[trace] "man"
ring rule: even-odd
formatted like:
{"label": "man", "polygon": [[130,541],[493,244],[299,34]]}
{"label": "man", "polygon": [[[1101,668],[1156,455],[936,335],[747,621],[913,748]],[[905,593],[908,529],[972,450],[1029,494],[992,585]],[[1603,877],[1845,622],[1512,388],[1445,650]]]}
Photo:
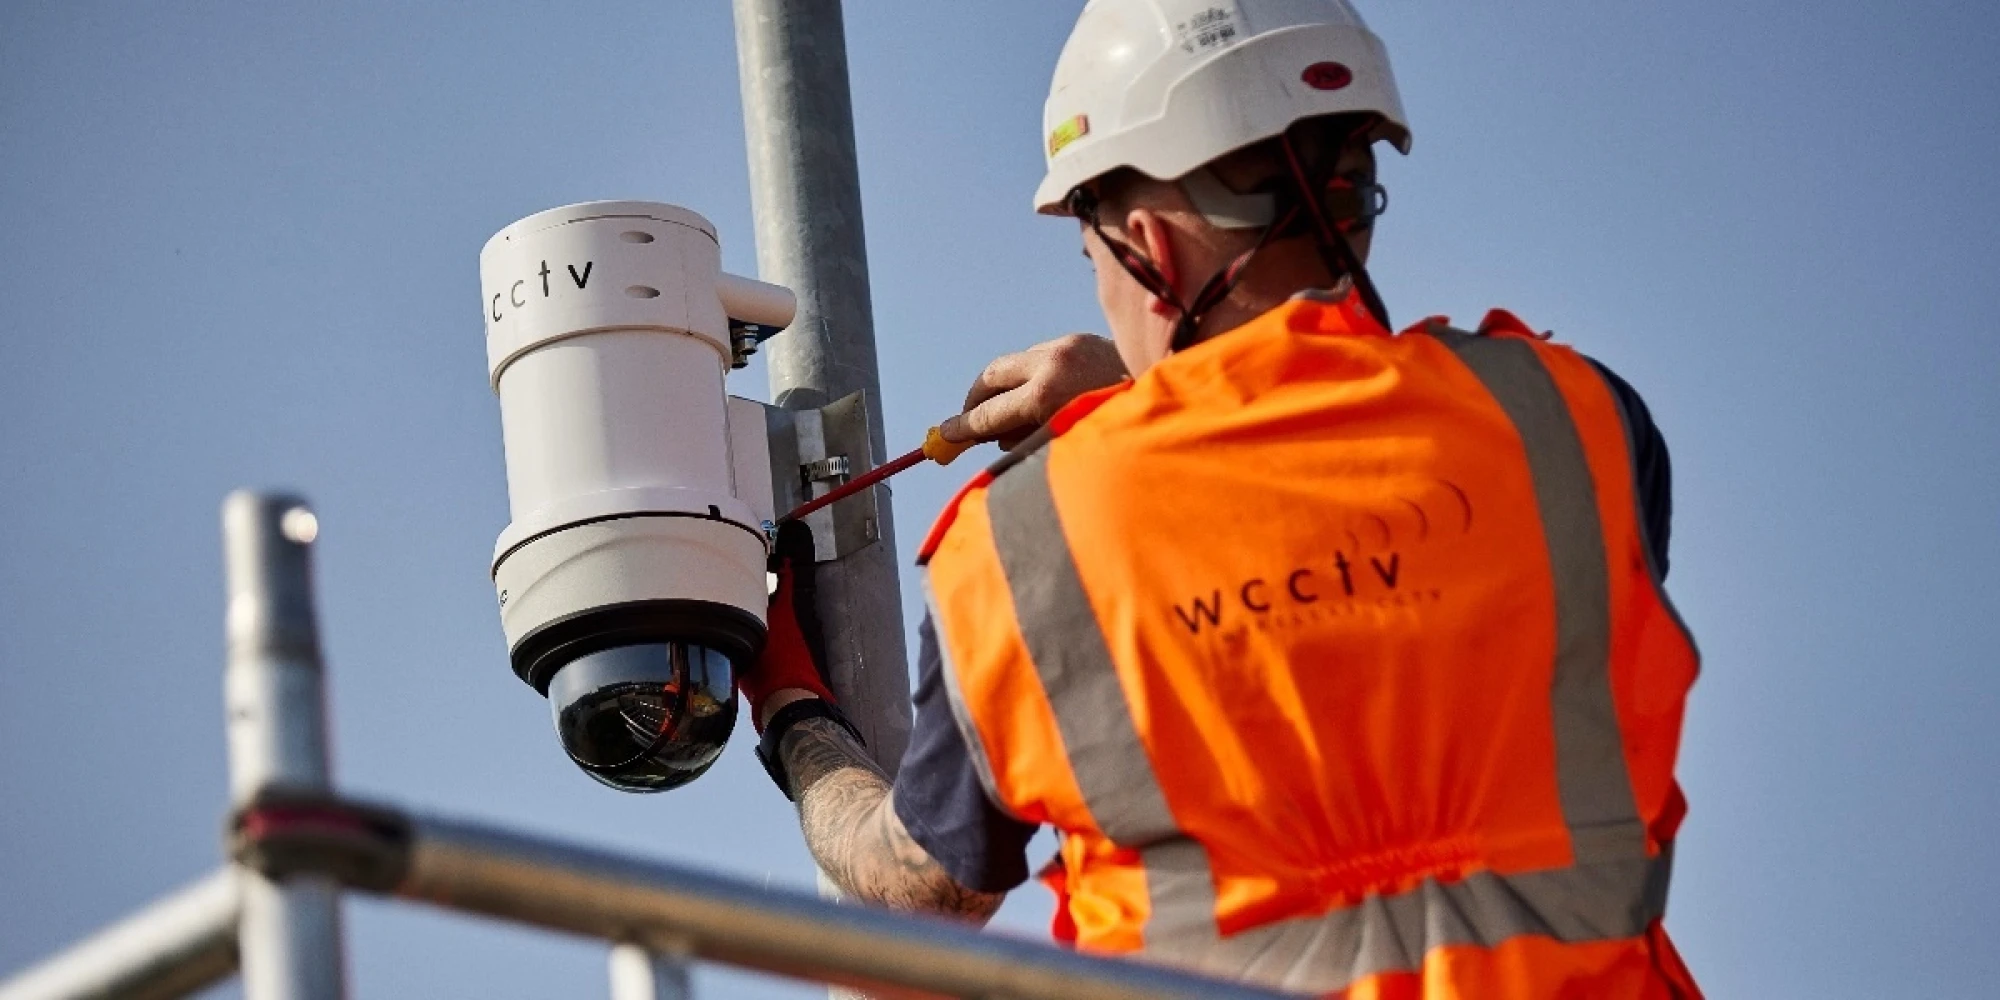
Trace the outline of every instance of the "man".
{"label": "man", "polygon": [[829,698],[816,666],[808,537],[783,535],[769,649],[744,682],[775,778],[798,803],[808,844],[827,873],[855,898],[984,921],[1026,876],[1025,842],[1044,823],[1062,833],[1057,934],[1093,951],[1127,953],[1280,987],[1361,997],[1699,996],[1661,926],[1673,837],[1685,807],[1671,773],[1697,654],[1661,590],[1669,516],[1666,452],[1638,396],[1608,372],[1496,310],[1471,334],[1431,319],[1394,335],[1363,264],[1385,198],[1374,177],[1374,142],[1408,148],[1409,132],[1381,44],[1342,0],[1093,0],[1063,50],[1046,115],[1049,167],[1037,208],[1079,219],[1112,341],[1068,337],[990,365],[949,434],[1008,441],[1037,428],[953,500],[922,547],[932,614],[923,625],[913,742],[893,786],[872,766]]}

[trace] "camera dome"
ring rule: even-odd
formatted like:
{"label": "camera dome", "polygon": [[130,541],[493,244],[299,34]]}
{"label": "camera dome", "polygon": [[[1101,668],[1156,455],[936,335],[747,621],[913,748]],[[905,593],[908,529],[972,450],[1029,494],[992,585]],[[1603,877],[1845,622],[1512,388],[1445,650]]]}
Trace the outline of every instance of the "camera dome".
{"label": "camera dome", "polygon": [[595,779],[620,791],[655,792],[680,787],[704,773],[717,760],[734,724],[737,703],[731,659],[713,648],[689,642],[662,641],[613,646],[578,656],[554,672],[547,690],[559,739],[568,756]]}

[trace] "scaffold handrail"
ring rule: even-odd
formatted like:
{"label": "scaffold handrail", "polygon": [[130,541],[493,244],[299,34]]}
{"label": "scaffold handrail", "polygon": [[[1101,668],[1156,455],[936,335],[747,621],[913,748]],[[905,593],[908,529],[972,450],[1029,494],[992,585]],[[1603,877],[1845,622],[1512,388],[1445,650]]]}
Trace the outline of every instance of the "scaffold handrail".
{"label": "scaffold handrail", "polygon": [[238,870],[225,867],[150,904],[60,952],[0,982],[0,1000],[69,1000],[73,998],[119,998],[123,1000],[165,1000],[186,996],[227,979],[237,971],[239,960],[237,934],[242,905]]}
{"label": "scaffold handrail", "polygon": [[[1222,1000],[1272,1000],[1285,994],[1145,964],[1083,954],[952,923],[768,888],[688,866],[642,859],[480,823],[411,814],[387,807],[324,796],[276,795],[260,799],[236,818],[233,842],[238,858],[278,881],[307,875],[337,879],[346,887],[524,925],[643,947],[649,953],[715,962],[794,978],[857,988],[882,996],[1006,997],[1010,1000],[1158,1000],[1201,997]],[[80,1000],[85,997],[164,998],[185,996],[222,980],[237,968],[242,872],[227,867],[0,984],[0,1000]]]}
{"label": "scaffold handrail", "polygon": [[1043,943],[982,932],[958,923],[822,899],[677,864],[637,858],[483,824],[426,816],[340,799],[292,800],[253,806],[238,824],[238,856],[281,878],[302,874],[332,875],[354,888],[547,929],[642,945],[650,950],[880,993],[1011,998],[1015,1000],[1130,1000],[1204,997],[1225,1000],[1270,1000],[1285,994],[1141,963],[1082,954]]}

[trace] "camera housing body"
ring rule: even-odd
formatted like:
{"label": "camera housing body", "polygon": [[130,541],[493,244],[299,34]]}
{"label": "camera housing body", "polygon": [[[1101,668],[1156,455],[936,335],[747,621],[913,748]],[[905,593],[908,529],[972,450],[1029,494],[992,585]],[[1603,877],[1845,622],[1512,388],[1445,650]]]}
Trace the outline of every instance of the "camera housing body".
{"label": "camera housing body", "polygon": [[514,671],[553,702],[559,736],[572,759],[601,782],[629,791],[660,791],[693,780],[717,758],[735,718],[734,674],[757,656],[765,637],[766,565],[774,503],[763,405],[725,395],[724,377],[762,337],[792,322],[796,301],[786,289],[722,273],[715,228],[696,212],[655,202],[595,202],[554,209],[524,218],[489,239],[480,256],[489,374],[500,400],[512,521],[497,540],[491,571]]}

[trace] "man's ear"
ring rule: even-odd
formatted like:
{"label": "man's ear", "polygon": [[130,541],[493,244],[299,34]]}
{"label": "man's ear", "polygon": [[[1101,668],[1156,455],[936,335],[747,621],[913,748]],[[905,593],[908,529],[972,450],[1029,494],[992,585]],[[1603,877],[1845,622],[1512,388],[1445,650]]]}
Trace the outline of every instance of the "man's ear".
{"label": "man's ear", "polygon": [[[1125,227],[1133,245],[1151,261],[1167,285],[1177,297],[1181,296],[1173,248],[1173,239],[1164,218],[1156,212],[1142,208],[1135,208],[1129,212],[1125,220]],[[1179,314],[1172,305],[1155,296],[1150,305],[1151,312],[1164,317],[1175,317]]]}

